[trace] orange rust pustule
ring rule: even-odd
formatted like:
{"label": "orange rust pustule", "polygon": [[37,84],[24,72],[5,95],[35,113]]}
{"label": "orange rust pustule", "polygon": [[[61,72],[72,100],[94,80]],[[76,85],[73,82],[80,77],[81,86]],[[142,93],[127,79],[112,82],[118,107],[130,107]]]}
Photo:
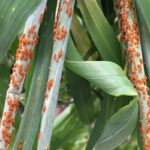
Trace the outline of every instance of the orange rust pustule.
{"label": "orange rust pustule", "polygon": [[55,80],[52,79],[48,80],[47,85],[47,89],[50,90],[53,85],[54,81]]}
{"label": "orange rust pustule", "polygon": [[42,112],[45,112],[46,111],[46,107],[45,102],[42,109]]}
{"label": "orange rust pustule", "polygon": [[44,97],[47,98],[48,97],[48,93],[46,91]]}
{"label": "orange rust pustule", "polygon": [[43,133],[39,132],[38,137],[39,141],[42,137],[42,134]]}
{"label": "orange rust pustule", "polygon": [[71,7],[71,0],[64,0],[63,3],[64,4],[66,4],[66,13],[67,13],[69,17],[71,17],[73,13],[73,9]]}
{"label": "orange rust pustule", "polygon": [[20,141],[18,145],[17,150],[23,150],[23,140],[20,140]]}
{"label": "orange rust pustule", "polygon": [[59,58],[56,53],[54,53],[53,58],[57,63],[59,60]]}
{"label": "orange rust pustule", "polygon": [[65,38],[67,33],[67,30],[63,24],[61,28],[59,25],[55,25],[57,26],[54,28],[54,40],[57,39],[57,40],[61,40]]}
{"label": "orange rust pustule", "polygon": [[43,19],[44,13],[45,12],[42,12],[39,19],[39,23],[41,24]]}
{"label": "orange rust pustule", "polygon": [[62,47],[59,51],[58,55],[59,59],[61,57],[63,52],[62,49]]}
{"label": "orange rust pustule", "polygon": [[58,53],[59,54],[54,53],[53,58],[56,62],[58,62],[60,58],[61,58],[63,53],[62,48],[61,48]]}
{"label": "orange rust pustule", "polygon": [[117,13],[119,19],[119,23],[121,32],[121,40],[123,41],[126,48],[126,55],[129,66],[129,77],[132,82],[133,85],[136,89],[138,93],[141,100],[139,102],[141,110],[141,117],[147,118],[146,119],[146,126],[141,125],[142,130],[142,135],[144,143],[145,144],[144,147],[146,150],[150,150],[150,129],[149,131],[150,125],[150,114],[149,116],[150,109],[145,115],[144,108],[145,110],[144,104],[146,104],[142,101],[145,101],[147,104],[147,106],[150,106],[150,98],[148,94],[149,89],[147,86],[147,78],[144,74],[143,60],[141,52],[139,51],[140,47],[140,40],[139,31],[136,18],[134,6],[131,0],[115,0],[115,2],[114,4],[117,10],[119,10]]}
{"label": "orange rust pustule", "polygon": [[48,145],[47,147],[46,145],[45,150],[49,150]]}

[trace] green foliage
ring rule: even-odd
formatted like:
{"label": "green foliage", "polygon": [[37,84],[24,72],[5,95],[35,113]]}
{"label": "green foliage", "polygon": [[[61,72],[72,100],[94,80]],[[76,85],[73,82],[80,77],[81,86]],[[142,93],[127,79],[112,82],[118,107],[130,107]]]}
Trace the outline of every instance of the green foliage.
{"label": "green foliage", "polygon": [[[97,150],[101,150],[105,149],[110,150],[115,148],[119,145],[124,141],[127,139],[127,138],[132,132],[135,128],[137,123],[138,109],[137,101],[135,100],[128,105],[122,108],[110,118],[106,124],[102,134],[96,143],[95,148]],[[129,117],[129,118],[127,117],[128,115]]]}
{"label": "green foliage", "polygon": [[135,0],[135,2],[138,6],[139,7],[138,12],[139,10],[141,15],[142,14],[145,21],[148,27],[150,33],[150,21],[149,10],[150,0],[145,0],[139,1],[141,0]]}
{"label": "green foliage", "polygon": [[2,113],[4,105],[4,101],[6,94],[5,94],[7,90],[9,82],[10,78],[9,80],[10,72],[10,67],[8,63],[8,62],[5,64],[1,64],[0,67],[0,83],[1,81],[0,88],[0,101],[1,99],[0,104],[0,113],[2,116]]}
{"label": "green foliage", "polygon": [[31,14],[38,4],[39,4],[40,0],[31,0],[33,1],[28,0],[24,0],[23,2],[19,0],[9,0],[5,1],[1,0],[0,3],[1,4],[0,7],[0,34],[0,63],[2,60],[6,55],[11,45],[15,39],[18,35],[20,30],[28,16]]}
{"label": "green foliage", "polygon": [[[54,150],[61,148],[65,149],[66,150],[72,149],[76,149],[80,148],[81,150],[84,149],[87,141],[86,136],[89,136],[87,131],[88,131],[87,127],[84,126],[81,122],[78,116],[74,106],[72,105],[70,105],[57,117],[54,123],[54,130],[51,143],[51,149]],[[68,145],[72,146],[69,149]],[[82,140],[82,141],[79,140],[83,139]],[[60,126],[61,123],[61,128]]]}
{"label": "green foliage", "polygon": [[[75,6],[69,38],[60,44],[53,40],[53,28],[56,9],[56,5],[59,6],[59,1],[53,0],[48,0],[47,9],[39,33],[39,41],[36,47],[35,47],[30,69],[27,74],[24,83],[23,90],[21,94],[21,101],[16,116],[16,122],[13,129],[13,135],[11,139],[11,143],[8,149],[17,149],[21,145],[23,150],[28,150],[37,149],[37,145],[40,123],[42,116],[42,109],[44,98],[44,94],[46,90],[46,84],[48,77],[52,52],[56,52],[56,48],[60,47],[62,43],[67,49],[65,64],[63,69],[60,87],[56,85],[52,93],[57,94],[57,89],[59,89],[59,95],[57,99],[58,103],[56,110],[60,112],[55,112],[54,100],[50,108],[50,112],[47,116],[51,119],[55,118],[54,125],[51,120],[52,139],[50,146],[51,150],[116,150],[137,149],[137,137],[140,138],[140,134],[136,134],[137,130],[138,106],[137,100],[138,94],[134,88],[127,75],[128,71],[128,64],[124,64],[125,55],[121,48],[120,37],[118,33],[119,29],[117,25],[116,16],[114,11],[113,0],[77,0]],[[4,101],[10,79],[10,75],[12,71],[12,65],[14,64],[18,42],[18,36],[27,18],[37,6],[40,0],[24,0],[23,2],[18,0],[0,0],[0,64],[0,111],[1,117],[4,106]],[[148,83],[150,79],[150,62],[149,58],[150,52],[150,21],[149,10],[150,0],[133,0],[135,4],[142,45],[142,50],[145,64],[145,70],[148,75]],[[61,20],[66,21],[63,14]],[[60,67],[57,66],[60,73]],[[55,46],[53,47],[54,42]]]}
{"label": "green foliage", "polygon": [[[96,2],[96,0],[78,0],[78,3],[86,25],[88,31],[95,45],[99,51],[103,59],[106,60],[114,62],[120,65],[122,65],[122,61],[120,45],[111,26],[110,26],[103,13]],[[109,45],[108,43],[109,40]]]}

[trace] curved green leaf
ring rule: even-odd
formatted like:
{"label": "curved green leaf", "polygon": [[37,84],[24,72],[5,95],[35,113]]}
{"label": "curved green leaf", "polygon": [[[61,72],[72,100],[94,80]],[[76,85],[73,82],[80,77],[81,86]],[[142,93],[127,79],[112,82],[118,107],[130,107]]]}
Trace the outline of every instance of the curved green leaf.
{"label": "curved green leaf", "polygon": [[79,5],[79,6],[88,30],[90,34],[95,45],[99,51],[102,56],[103,59],[105,60],[114,62],[120,65],[122,65],[122,60],[120,56],[121,56],[121,50],[120,45],[113,30],[109,24],[98,4],[96,1],[97,0],[79,0],[77,1]]}
{"label": "curved green leaf", "polygon": [[105,61],[88,61],[84,62],[80,61],[66,61],[66,66],[71,70],[77,74],[81,76],[89,81],[100,88],[107,93],[112,95],[115,96],[125,95],[132,96],[136,96],[137,94],[131,83],[123,71],[119,66],[114,63]]}
{"label": "curved green leaf", "polygon": [[10,46],[18,34],[21,27],[29,15],[35,8],[38,4],[39,4],[40,0],[23,0],[25,1],[17,0],[9,0],[3,1],[5,0],[0,0],[0,37],[0,63],[4,57],[7,53],[10,47]]}
{"label": "curved green leaf", "polygon": [[135,128],[137,123],[138,109],[138,105],[136,100],[132,101],[131,100],[130,104],[120,109],[117,113],[112,116],[108,122],[107,122],[103,132],[101,136],[97,142],[95,146],[95,149],[98,150],[103,150],[107,149],[108,150],[112,150],[118,146],[127,139],[127,138],[132,132]]}

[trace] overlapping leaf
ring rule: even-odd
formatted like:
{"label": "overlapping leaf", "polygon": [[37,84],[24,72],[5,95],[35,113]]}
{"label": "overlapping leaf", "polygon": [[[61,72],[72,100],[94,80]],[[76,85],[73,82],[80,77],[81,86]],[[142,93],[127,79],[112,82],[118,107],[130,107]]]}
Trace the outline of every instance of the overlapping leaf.
{"label": "overlapping leaf", "polygon": [[[69,83],[69,88],[72,95],[74,99],[75,104],[81,120],[86,124],[92,122],[94,118],[94,107],[91,92],[91,88],[89,82],[83,78],[79,76],[73,72],[69,70],[67,70],[67,76]],[[70,36],[67,51],[67,58],[77,61],[77,60],[82,61],[82,59],[77,51],[75,46]]]}
{"label": "overlapping leaf", "polygon": [[130,104],[122,108],[115,114],[111,117],[111,118],[107,123],[104,129],[103,133],[96,143],[95,148],[97,150],[102,150],[106,149],[108,150],[112,150],[118,146],[124,141],[127,139],[127,138],[132,132],[135,128],[137,123],[138,109],[138,105],[136,100],[135,100],[131,102],[130,103]]}
{"label": "overlapping leaf", "polygon": [[74,13],[73,17],[71,29],[74,41],[77,47],[77,48],[81,54],[82,55],[84,55],[86,51],[90,49],[92,45],[92,44],[87,32],[86,31],[84,27],[80,22],[76,15]]}
{"label": "overlapping leaf", "polygon": [[122,65],[122,62],[120,45],[113,30],[104,16],[104,15],[97,2],[95,1],[97,0],[78,0],[79,7],[81,12],[87,28],[90,34],[95,45],[99,51],[103,59],[107,61],[111,61],[116,63],[120,65]]}

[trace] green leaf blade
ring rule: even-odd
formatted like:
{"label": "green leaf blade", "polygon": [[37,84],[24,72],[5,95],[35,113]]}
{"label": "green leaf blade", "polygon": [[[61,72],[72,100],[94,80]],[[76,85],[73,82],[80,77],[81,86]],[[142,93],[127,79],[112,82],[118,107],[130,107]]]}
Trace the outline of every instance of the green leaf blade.
{"label": "green leaf blade", "polygon": [[150,17],[149,12],[150,0],[135,0],[135,2],[138,6],[141,12],[142,13],[148,27],[149,33],[150,31]]}
{"label": "green leaf blade", "polygon": [[137,93],[130,82],[125,74],[119,66],[111,62],[101,61],[100,62],[88,61],[84,62],[80,61],[66,61],[66,66],[71,70],[77,74],[81,76],[89,81],[100,88],[107,93],[114,96],[128,95],[129,96],[137,96]]}
{"label": "green leaf blade", "polygon": [[97,142],[95,146],[95,149],[98,150],[102,150],[106,149],[108,150],[112,150],[118,146],[124,141],[127,139],[127,138],[132,132],[135,128],[137,123],[138,109],[137,101],[135,100],[133,101],[131,101],[130,104],[122,108],[115,114],[111,117],[111,119],[107,122],[102,135]]}
{"label": "green leaf blade", "polygon": [[95,1],[97,0],[78,0],[79,7],[84,20],[85,20],[86,25],[88,30],[95,45],[99,51],[103,59],[103,60],[110,61],[114,62],[120,65],[122,65],[121,51],[120,45],[113,30],[109,24],[102,11],[99,7],[97,2]]}

